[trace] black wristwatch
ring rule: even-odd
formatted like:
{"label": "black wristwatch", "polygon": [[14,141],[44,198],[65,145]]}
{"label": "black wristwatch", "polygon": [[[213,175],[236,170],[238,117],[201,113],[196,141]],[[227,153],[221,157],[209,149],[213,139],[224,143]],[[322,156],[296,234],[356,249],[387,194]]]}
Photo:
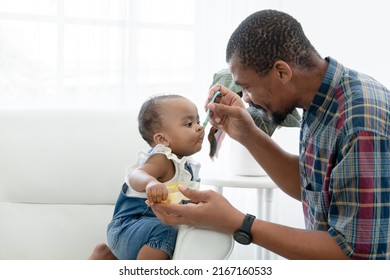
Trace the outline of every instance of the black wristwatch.
{"label": "black wristwatch", "polygon": [[234,240],[241,244],[246,245],[251,244],[252,240],[251,229],[251,227],[256,217],[250,214],[246,214],[246,215],[242,224],[241,228],[234,232],[233,236]]}

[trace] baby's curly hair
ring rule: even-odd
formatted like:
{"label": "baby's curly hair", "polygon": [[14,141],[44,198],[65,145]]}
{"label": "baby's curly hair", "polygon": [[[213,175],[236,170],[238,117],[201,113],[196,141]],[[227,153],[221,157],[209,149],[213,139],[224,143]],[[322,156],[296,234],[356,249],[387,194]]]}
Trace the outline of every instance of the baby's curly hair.
{"label": "baby's curly hair", "polygon": [[288,63],[293,63],[300,68],[310,70],[313,66],[313,55],[320,56],[305,35],[301,25],[298,21],[288,14],[274,10],[263,10],[254,13],[246,18],[237,28],[230,37],[226,51],[226,61],[229,62],[232,57],[236,55],[240,59],[240,63],[252,69],[257,73],[264,75],[268,73],[277,60],[282,60]]}
{"label": "baby's curly hair", "polygon": [[162,122],[160,114],[160,109],[159,111],[161,101],[163,100],[179,98],[184,98],[183,96],[175,94],[166,94],[164,95],[160,95],[152,97],[143,103],[139,112],[138,119],[138,128],[140,133],[142,137],[150,146],[154,146],[154,141],[153,137],[156,132],[161,128]]}

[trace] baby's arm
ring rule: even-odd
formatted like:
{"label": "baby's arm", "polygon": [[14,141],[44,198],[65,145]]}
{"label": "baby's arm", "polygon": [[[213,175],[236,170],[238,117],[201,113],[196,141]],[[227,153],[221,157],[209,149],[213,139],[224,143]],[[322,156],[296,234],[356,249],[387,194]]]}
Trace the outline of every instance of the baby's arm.
{"label": "baby's arm", "polygon": [[145,164],[133,171],[129,178],[129,183],[133,189],[139,192],[146,192],[148,197],[149,202],[160,202],[167,199],[168,193],[166,186],[162,182],[168,181],[174,174],[174,167],[172,162],[167,159],[165,155],[157,154],[150,157],[145,163]]}

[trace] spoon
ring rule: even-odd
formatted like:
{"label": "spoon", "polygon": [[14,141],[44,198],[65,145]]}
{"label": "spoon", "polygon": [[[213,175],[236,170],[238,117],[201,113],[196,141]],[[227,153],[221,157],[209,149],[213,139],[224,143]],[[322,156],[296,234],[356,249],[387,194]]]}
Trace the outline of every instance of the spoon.
{"label": "spoon", "polygon": [[[202,126],[204,130],[207,125],[209,121],[210,115],[210,109],[207,110],[207,111],[205,120],[202,125]],[[216,91],[211,99],[209,103],[213,103],[218,95],[220,94],[220,91]]]}

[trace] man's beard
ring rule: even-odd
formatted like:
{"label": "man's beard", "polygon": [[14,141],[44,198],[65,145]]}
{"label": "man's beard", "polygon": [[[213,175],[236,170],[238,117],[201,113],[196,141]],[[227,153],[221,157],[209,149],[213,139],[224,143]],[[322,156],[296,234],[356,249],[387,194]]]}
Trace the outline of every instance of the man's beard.
{"label": "man's beard", "polygon": [[271,119],[267,114],[265,109],[259,105],[256,104],[251,101],[249,103],[250,106],[255,108],[261,111],[265,115],[269,118],[270,118],[272,122],[273,122],[277,125],[281,125],[286,119],[288,115],[294,111],[294,108],[287,110],[283,113],[277,113],[271,112]]}

